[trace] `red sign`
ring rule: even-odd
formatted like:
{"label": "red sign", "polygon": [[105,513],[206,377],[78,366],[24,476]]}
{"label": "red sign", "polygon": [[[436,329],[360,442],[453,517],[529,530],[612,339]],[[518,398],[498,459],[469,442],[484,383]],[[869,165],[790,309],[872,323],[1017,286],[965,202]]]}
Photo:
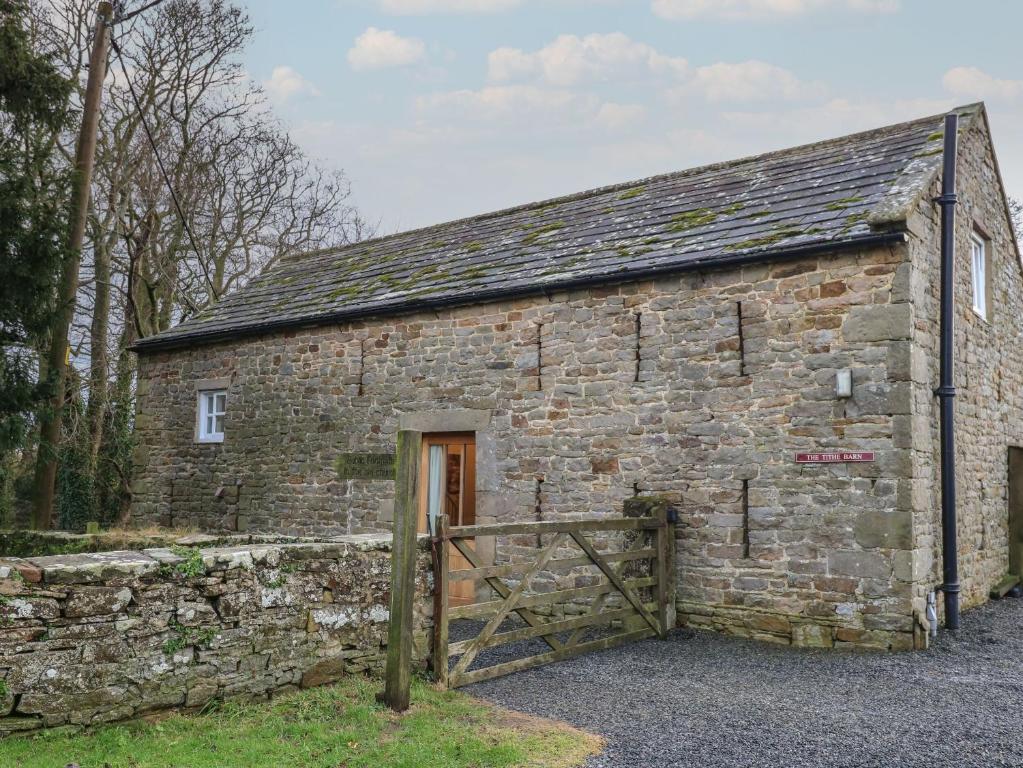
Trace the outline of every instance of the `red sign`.
{"label": "red sign", "polygon": [[869,462],[875,461],[875,456],[874,452],[808,452],[806,453],[795,453],[795,461],[798,463],[846,463]]}

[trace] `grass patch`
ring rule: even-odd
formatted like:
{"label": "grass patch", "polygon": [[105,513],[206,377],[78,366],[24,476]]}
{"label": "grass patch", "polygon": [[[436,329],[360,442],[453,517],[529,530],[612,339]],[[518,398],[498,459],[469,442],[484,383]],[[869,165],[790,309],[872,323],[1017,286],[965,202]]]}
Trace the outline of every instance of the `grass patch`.
{"label": "grass patch", "polygon": [[335,685],[284,696],[266,704],[225,704],[204,715],[175,714],[155,720],[97,727],[75,734],[60,732],[9,738],[3,742],[3,766],[13,768],[50,768],[74,763],[83,768],[219,768],[238,765],[247,768],[370,768],[463,768],[500,768],[518,766],[537,768],[573,768],[601,749],[600,739],[565,725],[504,711],[456,692],[438,692],[419,680],[413,684],[412,708],[401,716],[375,703],[374,695],[383,683],[367,678],[352,676]]}

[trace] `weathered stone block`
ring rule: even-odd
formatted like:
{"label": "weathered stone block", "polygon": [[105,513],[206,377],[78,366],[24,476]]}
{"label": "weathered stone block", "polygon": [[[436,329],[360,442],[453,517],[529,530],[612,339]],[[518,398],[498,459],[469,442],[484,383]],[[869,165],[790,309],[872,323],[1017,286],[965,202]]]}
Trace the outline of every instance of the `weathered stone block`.
{"label": "weathered stone block", "polygon": [[909,339],[911,330],[911,308],[909,304],[879,304],[875,305],[852,307],[842,326],[842,334],[845,342],[873,342]]}
{"label": "weathered stone block", "polygon": [[892,568],[888,557],[880,553],[856,550],[831,551],[827,556],[828,570],[829,574],[852,576],[863,579],[874,579],[881,580],[888,579],[891,575]]}
{"label": "weathered stone block", "polygon": [[130,604],[133,597],[131,589],[124,587],[82,587],[71,591],[64,607],[64,615],[69,618],[116,614],[120,612]]}
{"label": "weathered stone block", "polygon": [[912,547],[912,513],[907,510],[866,509],[857,515],[855,525],[855,535],[857,543],[865,548],[906,549]]}

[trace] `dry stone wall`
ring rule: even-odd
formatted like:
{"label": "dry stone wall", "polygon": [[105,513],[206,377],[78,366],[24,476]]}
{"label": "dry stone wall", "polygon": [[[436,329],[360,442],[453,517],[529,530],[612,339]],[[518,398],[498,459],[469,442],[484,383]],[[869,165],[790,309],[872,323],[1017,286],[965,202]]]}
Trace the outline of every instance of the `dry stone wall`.
{"label": "dry stone wall", "polygon": [[[0,560],[0,734],[60,725],[83,725],[129,718],[168,708],[196,708],[219,698],[263,699],[277,693],[331,682],[346,673],[379,669],[386,653],[390,580],[390,537],[366,535],[314,542],[145,550]],[[415,643],[418,659],[425,659],[431,611],[429,553],[425,546],[420,549],[416,595]]]}
{"label": "dry stone wall", "polygon": [[[340,452],[392,451],[400,426],[436,431],[473,429],[477,440],[477,513],[480,523],[620,513],[625,500],[644,493],[668,494],[678,505],[679,618],[688,624],[797,645],[905,648],[920,640],[913,602],[910,424],[910,326],[908,249],[893,247],[716,270],[506,302],[294,331],[141,356],[134,519],[142,523],[317,535],[382,530],[391,525],[393,482],[340,479],[332,468]],[[196,391],[206,381],[222,382],[228,391],[225,442],[207,445],[194,442]],[[794,452],[821,450],[875,451],[875,463],[797,466]],[[839,368],[853,368],[853,397],[835,397],[835,373]]]}

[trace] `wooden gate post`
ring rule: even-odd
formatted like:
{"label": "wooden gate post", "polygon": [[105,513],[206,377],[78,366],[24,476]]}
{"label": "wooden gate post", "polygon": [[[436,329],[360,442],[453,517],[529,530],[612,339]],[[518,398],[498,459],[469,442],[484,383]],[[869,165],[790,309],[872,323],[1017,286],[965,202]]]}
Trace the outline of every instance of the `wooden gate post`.
{"label": "wooden gate post", "polygon": [[655,564],[657,580],[656,594],[657,604],[657,613],[660,626],[659,636],[665,640],[669,631],[674,628],[676,620],[676,610],[675,529],[674,518],[668,502],[656,504],[653,511],[660,524],[656,531],[656,557]]}
{"label": "wooden gate post", "polygon": [[437,519],[433,543],[435,555],[434,560],[434,632],[433,669],[436,682],[443,687],[448,687],[449,664],[449,649],[448,632],[449,628],[448,605],[450,554],[451,545],[448,540],[449,517],[443,513]]}
{"label": "wooden gate post", "polygon": [[396,458],[396,477],[391,566],[391,588],[387,656],[385,674],[385,688],[382,699],[393,711],[401,712],[409,708],[413,643],[414,599],[416,571],[419,469],[421,457],[422,433],[415,431],[398,431]]}

